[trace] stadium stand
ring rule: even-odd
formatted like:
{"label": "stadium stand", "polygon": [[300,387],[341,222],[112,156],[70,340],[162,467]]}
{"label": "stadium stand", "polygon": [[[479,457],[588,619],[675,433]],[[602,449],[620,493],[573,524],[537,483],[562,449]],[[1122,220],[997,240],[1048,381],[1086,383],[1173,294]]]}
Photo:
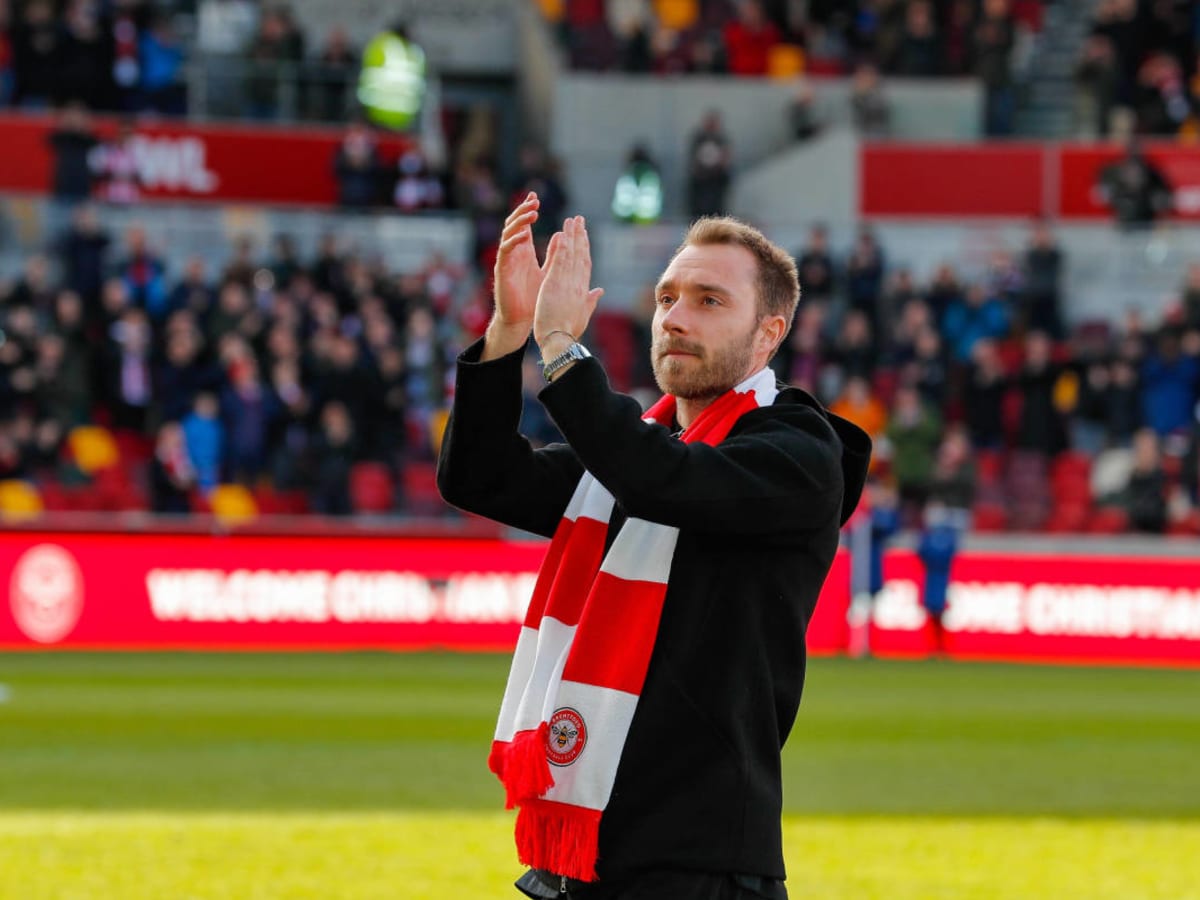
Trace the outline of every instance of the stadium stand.
{"label": "stadium stand", "polygon": [[[0,102],[32,121],[62,107],[42,167],[58,166],[41,197],[15,196],[0,211],[0,480],[0,510],[17,518],[47,511],[149,510],[180,515],[210,513],[228,521],[274,515],[448,515],[434,487],[432,466],[449,402],[455,354],[487,325],[494,240],[512,198],[532,189],[544,197],[546,229],[568,209],[571,170],[597,170],[544,126],[517,136],[491,115],[445,111],[446,152],[427,154],[423,138],[399,144],[361,121],[353,97],[362,44],[387,22],[371,21],[348,33],[321,16],[320,4],[264,5],[238,0],[116,4],[30,0],[0,19]],[[867,222],[794,244],[807,299],[775,366],[779,374],[865,426],[879,439],[875,478],[897,483],[906,523],[918,524],[927,503],[965,507],[978,531],[1198,533],[1200,330],[1200,269],[1194,266],[1163,311],[1106,320],[1078,315],[1066,283],[1071,253],[1047,222],[987,259],[945,258],[934,272]],[[898,80],[919,99],[963,77],[981,86],[982,132],[1006,136],[1017,126],[1011,93],[1037,41],[1061,37],[1065,7],[1087,9],[1079,47],[1069,57],[1076,117],[1096,136],[1121,128],[1145,135],[1196,134],[1196,45],[1180,4],[989,2],[791,3],[712,0],[543,1],[535,6],[577,78],[573,90],[622,90],[609,76],[660,86],[715,77],[735,86],[757,78],[781,116],[755,135],[738,121],[690,119],[665,167],[688,186],[692,213],[728,207],[727,184],[750,174],[728,158],[754,144],[757,164],[824,134],[905,135]],[[319,212],[170,205],[137,172],[137,137],[146,113],[196,123],[212,116],[326,124],[337,195]],[[650,397],[647,310],[632,300],[646,284],[620,284],[630,301],[595,317],[590,336],[617,386]],[[662,261],[644,230],[603,223],[596,252],[651,268]],[[836,121],[811,102],[840,90],[848,117]],[[256,242],[210,222],[243,216]],[[414,249],[413,231],[441,229],[438,243]],[[419,223],[401,241],[385,239],[394,221]],[[798,219],[772,232],[794,235],[811,223]],[[655,117],[638,113],[631,128],[651,129]],[[665,92],[637,110],[665,108]],[[761,137],[783,131],[783,149]],[[722,161],[697,175],[714,151]]]}

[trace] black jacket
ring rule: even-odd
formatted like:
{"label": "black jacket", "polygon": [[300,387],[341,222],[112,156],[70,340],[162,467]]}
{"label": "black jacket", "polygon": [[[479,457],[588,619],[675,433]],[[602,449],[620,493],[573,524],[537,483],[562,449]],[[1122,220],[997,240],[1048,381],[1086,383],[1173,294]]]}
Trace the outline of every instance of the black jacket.
{"label": "black jacket", "polygon": [[599,361],[579,361],[539,395],[568,442],[534,451],[516,431],[521,409],[521,352],[480,364],[481,341],[460,356],[455,406],[442,446],[437,479],[444,498],[456,506],[540,535],[551,536],[585,467],[615,496],[608,536],[609,545],[628,515],[680,528],[655,648],[601,826],[598,877],[614,880],[647,868],[677,868],[782,878],[780,751],[796,716],[805,674],[804,634],[836,550],[840,526],[856,505],[866,473],[870,443],[864,432],[829,414],[804,392],[784,388],[773,405],[746,413],[720,445],[684,444],[667,427],[646,423],[635,400],[611,390]]}

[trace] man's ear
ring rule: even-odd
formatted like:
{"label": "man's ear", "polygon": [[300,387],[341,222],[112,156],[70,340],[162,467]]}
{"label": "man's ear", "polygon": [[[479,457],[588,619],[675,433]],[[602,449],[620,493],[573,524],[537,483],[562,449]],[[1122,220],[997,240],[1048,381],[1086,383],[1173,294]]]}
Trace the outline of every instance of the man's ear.
{"label": "man's ear", "polygon": [[788,323],[783,315],[770,315],[764,317],[760,322],[757,339],[760,350],[764,350],[769,354],[774,352],[785,335]]}

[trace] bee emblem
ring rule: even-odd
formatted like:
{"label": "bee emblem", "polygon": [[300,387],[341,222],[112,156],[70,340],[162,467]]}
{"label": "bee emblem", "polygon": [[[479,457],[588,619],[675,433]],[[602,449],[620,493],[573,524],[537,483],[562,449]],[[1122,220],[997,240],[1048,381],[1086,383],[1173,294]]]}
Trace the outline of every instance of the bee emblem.
{"label": "bee emblem", "polygon": [[573,708],[565,707],[556,710],[550,718],[547,739],[547,758],[550,763],[557,766],[567,766],[574,762],[583,751],[587,740],[587,730],[582,716]]}

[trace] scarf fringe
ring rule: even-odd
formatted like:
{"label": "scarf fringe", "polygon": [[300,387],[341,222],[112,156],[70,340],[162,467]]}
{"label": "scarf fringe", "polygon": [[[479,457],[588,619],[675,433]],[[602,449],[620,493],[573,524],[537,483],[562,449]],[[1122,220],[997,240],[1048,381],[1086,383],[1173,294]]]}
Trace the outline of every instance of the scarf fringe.
{"label": "scarf fringe", "polygon": [[495,743],[489,761],[489,766],[500,778],[506,789],[506,808],[511,809],[523,802],[540,796],[554,786],[554,781],[546,755],[549,733],[549,724],[543,721],[536,729],[517,732],[510,743]]}
{"label": "scarf fringe", "polygon": [[532,801],[522,805],[517,818],[515,834],[519,860],[524,864],[570,878],[585,881],[596,881],[595,865],[598,854],[598,840],[601,811],[542,801]]}

